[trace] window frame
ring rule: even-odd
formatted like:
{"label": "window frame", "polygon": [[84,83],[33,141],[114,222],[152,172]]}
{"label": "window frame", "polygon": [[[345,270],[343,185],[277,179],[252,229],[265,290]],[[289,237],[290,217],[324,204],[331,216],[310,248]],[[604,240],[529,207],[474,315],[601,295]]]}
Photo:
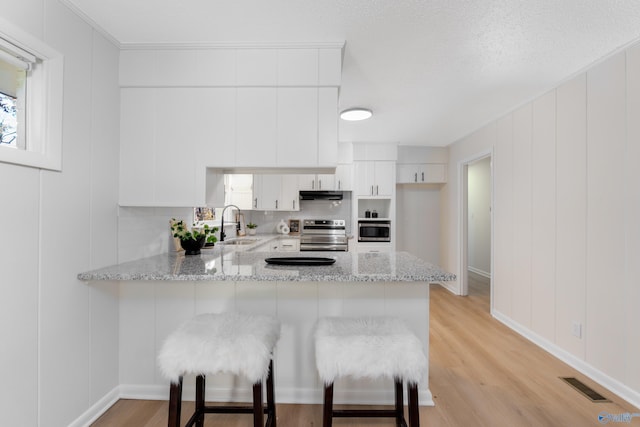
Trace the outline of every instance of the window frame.
{"label": "window frame", "polygon": [[34,56],[36,63],[28,73],[26,85],[27,89],[26,110],[25,149],[5,147],[0,147],[0,162],[58,171],[62,171],[62,142],[63,76],[64,59],[62,55],[51,47],[2,18],[0,18],[0,39],[14,46],[17,54],[23,51]]}

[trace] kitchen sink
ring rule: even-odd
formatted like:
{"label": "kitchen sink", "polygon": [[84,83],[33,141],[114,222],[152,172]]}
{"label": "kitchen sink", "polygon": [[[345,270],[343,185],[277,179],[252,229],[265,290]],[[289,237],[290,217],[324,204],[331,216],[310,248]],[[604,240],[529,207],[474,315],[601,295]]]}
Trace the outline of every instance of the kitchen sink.
{"label": "kitchen sink", "polygon": [[233,240],[221,242],[221,244],[226,245],[246,245],[253,244],[259,241],[257,240],[259,239],[236,239],[238,240]]}

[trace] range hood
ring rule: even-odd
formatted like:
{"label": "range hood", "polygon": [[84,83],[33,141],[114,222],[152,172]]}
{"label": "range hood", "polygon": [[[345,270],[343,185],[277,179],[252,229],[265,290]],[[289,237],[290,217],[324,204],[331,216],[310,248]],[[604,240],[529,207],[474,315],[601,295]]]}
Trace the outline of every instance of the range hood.
{"label": "range hood", "polygon": [[300,191],[300,200],[343,200],[343,193],[340,191]]}

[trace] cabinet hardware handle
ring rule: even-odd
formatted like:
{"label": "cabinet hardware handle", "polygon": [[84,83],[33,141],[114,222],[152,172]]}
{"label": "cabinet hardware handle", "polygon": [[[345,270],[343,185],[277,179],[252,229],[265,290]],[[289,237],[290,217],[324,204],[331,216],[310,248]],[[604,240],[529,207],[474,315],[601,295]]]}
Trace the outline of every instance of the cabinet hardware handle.
{"label": "cabinet hardware handle", "polygon": [[374,186],[372,184],[371,189],[371,195],[374,195],[373,188],[374,190]]}
{"label": "cabinet hardware handle", "polygon": [[376,195],[379,195],[379,187],[380,186],[376,185]]}
{"label": "cabinet hardware handle", "polygon": [[415,173],[414,182],[417,182],[417,172]]}
{"label": "cabinet hardware handle", "polygon": [[275,208],[278,209],[278,200],[275,200]]}
{"label": "cabinet hardware handle", "polygon": [[296,202],[297,201],[293,200],[293,210],[297,209],[295,208],[296,204]]}
{"label": "cabinet hardware handle", "polygon": [[338,183],[338,190],[341,190],[341,180],[339,180]]}
{"label": "cabinet hardware handle", "polygon": [[258,198],[255,198],[254,200],[255,202],[255,206],[254,206],[257,210],[258,204]]}
{"label": "cabinet hardware handle", "polygon": [[426,181],[425,180],[425,176],[424,178],[425,173],[423,171],[422,173],[422,182]]}
{"label": "cabinet hardware handle", "polygon": [[318,180],[319,184],[319,190],[322,190],[322,184],[321,180]]}
{"label": "cabinet hardware handle", "polygon": [[315,180],[312,180],[312,190],[316,189],[315,188]]}

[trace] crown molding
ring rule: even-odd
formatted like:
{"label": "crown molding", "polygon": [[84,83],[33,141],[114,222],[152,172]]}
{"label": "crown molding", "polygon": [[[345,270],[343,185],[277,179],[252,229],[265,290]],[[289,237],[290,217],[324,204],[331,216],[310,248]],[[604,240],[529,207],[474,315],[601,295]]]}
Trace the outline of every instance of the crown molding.
{"label": "crown molding", "polygon": [[334,42],[189,42],[183,43],[179,42],[175,43],[120,43],[121,50],[163,50],[202,49],[324,49],[343,49],[345,45],[345,41],[338,41]]}
{"label": "crown molding", "polygon": [[81,19],[89,25],[117,48],[121,48],[122,43],[118,40],[90,17],[69,0],[58,0]]}

